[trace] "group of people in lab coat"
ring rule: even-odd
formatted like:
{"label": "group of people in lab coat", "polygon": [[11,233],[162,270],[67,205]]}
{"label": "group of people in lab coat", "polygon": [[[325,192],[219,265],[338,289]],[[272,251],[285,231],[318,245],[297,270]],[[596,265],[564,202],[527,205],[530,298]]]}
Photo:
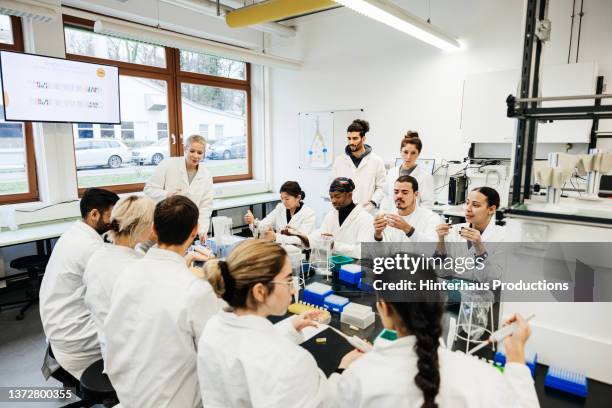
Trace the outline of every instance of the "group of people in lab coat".
{"label": "group of people in lab coat", "polygon": [[[390,344],[377,347],[367,354],[354,350],[343,356],[337,370],[328,379],[319,368],[313,356],[298,344],[303,341],[302,328],[316,325],[322,311],[313,311],[292,317],[284,324],[273,325],[267,317],[285,315],[294,293],[291,264],[283,247],[270,241],[249,240],[243,242],[224,260],[211,260],[205,263],[205,276],[217,295],[227,303],[227,307],[209,319],[198,343],[197,372],[204,407],[325,407],[468,406],[538,407],[538,402],[529,368],[525,365],[524,345],[530,334],[530,328],[520,315],[511,316],[506,323],[518,322],[516,331],[504,341],[508,358],[504,375],[487,363],[449,351],[440,345],[443,303],[432,294],[425,302],[386,302],[379,299],[377,306],[384,327],[396,331],[399,338]],[[407,278],[414,281],[436,278],[422,269],[413,275],[407,274]]]}
{"label": "group of people in lab coat", "polygon": [[[485,258],[494,251],[489,243],[502,240],[503,231],[495,223],[495,212],[499,205],[499,194],[487,186],[470,191],[465,208],[466,224],[448,225],[426,207],[433,200],[431,175],[418,171],[415,162],[423,146],[419,138],[410,132],[400,143],[404,163],[385,174],[383,162],[364,141],[370,125],[358,119],[349,126],[346,155],[336,160],[328,194],[333,207],[317,229],[314,211],[303,202],[306,195],[297,181],[286,181],[280,188],[281,203],[261,222],[249,212],[244,217],[258,239],[243,242],[224,260],[213,259],[205,250],[188,251],[195,238],[206,239],[212,203],[212,179],[200,162],[206,147],[204,139],[196,135],[187,140],[185,157],[166,159],[147,183],[144,196],[120,197],[103,189],[87,189],[80,202],[82,217],[56,243],[40,290],[40,312],[50,351],[61,367],[78,379],[86,368],[101,358],[123,407],[151,407],[344,406],[349,407],[420,406],[539,406],[530,373],[524,362],[524,345],[531,331],[520,315],[511,316],[507,323],[517,322],[518,329],[504,341],[507,362],[504,376],[488,365],[451,352],[440,346],[442,308],[439,298],[417,303],[376,302],[384,328],[395,330],[400,339],[365,355],[355,349],[342,358],[337,372],[326,378],[312,356],[298,345],[303,339],[302,328],[317,325],[318,311],[292,317],[288,324],[273,325],[266,317],[284,315],[294,293],[291,264],[287,255],[288,245],[311,249],[324,240],[336,252],[360,259],[361,242],[437,242],[436,253],[441,256],[454,256],[452,243],[463,243],[465,251]],[[194,259],[205,261],[203,277],[188,269]],[[434,279],[425,271],[418,271],[407,279]],[[109,242],[104,242],[101,234],[108,233]]]}
{"label": "group of people in lab coat", "polygon": [[[385,173],[384,161],[365,143],[369,129],[368,121],[356,119],[347,128],[347,146],[344,154],[335,160],[332,171],[334,177],[329,186],[329,197],[333,208],[326,214],[320,226],[316,228],[314,211],[304,204],[305,193],[296,181],[285,182],[280,189],[281,201],[272,213],[259,222],[249,210],[243,219],[250,225],[256,237],[302,248],[330,248],[335,253],[361,258],[361,242],[377,241],[402,243],[439,242],[435,251],[442,256],[474,255],[486,258],[496,252],[485,248],[484,242],[503,242],[504,229],[496,224],[495,214],[500,205],[500,196],[494,189],[487,187],[476,188],[468,194],[465,210],[466,223],[453,225],[447,224],[431,210],[434,200],[432,175],[416,164],[423,147],[423,143],[416,132],[410,130],[400,141],[400,153],[404,162]],[[490,266],[486,279],[498,278],[500,273],[496,266]],[[479,280],[486,278],[482,276],[469,276]]]}
{"label": "group of people in lab coat", "polygon": [[[202,405],[196,371],[196,346],[205,324],[225,303],[215,295],[210,284],[188,268],[194,260],[207,261],[209,253],[187,251],[199,233],[199,209],[190,199],[182,195],[172,195],[156,204],[147,196],[131,196],[121,199],[113,193],[100,189],[88,189],[81,199],[82,218],[60,237],[53,251],[41,286],[40,305],[42,323],[49,342],[49,352],[61,367],[78,380],[91,364],[103,358],[105,369],[124,407],[185,406],[194,407]],[[156,244],[142,253],[138,244],[151,240]],[[106,233],[111,242],[104,242],[100,234]]]}

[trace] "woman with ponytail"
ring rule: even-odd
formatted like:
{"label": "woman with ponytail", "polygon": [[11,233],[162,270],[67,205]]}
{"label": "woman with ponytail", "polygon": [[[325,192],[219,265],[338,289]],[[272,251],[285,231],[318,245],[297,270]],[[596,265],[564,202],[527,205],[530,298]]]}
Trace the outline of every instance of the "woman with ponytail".
{"label": "woman with ponytail", "polygon": [[97,330],[103,358],[105,357],[105,349],[104,320],[107,316],[110,305],[111,291],[120,273],[132,263],[141,258],[144,254],[134,249],[138,244],[152,238],[153,222],[153,217],[155,206],[153,200],[145,196],[137,196],[133,195],[120,200],[114,207],[111,214],[109,236],[113,243],[106,243],[91,256],[84,272],[83,281],[86,287],[85,302],[90,311]]}
{"label": "woman with ponytail", "polygon": [[408,131],[404,136],[401,142],[400,149],[400,154],[404,162],[396,167],[389,170],[387,176],[387,190],[385,200],[385,207],[388,209],[394,209],[393,195],[394,184],[398,177],[405,175],[409,175],[417,179],[419,190],[418,204],[424,207],[431,208],[434,204],[433,177],[428,170],[418,166],[417,161],[423,147],[421,139],[416,131]]}
{"label": "woman with ponytail", "polygon": [[283,245],[290,245],[301,246],[302,243],[298,235],[307,235],[311,233],[315,225],[316,217],[314,210],[304,204],[306,194],[301,187],[296,181],[287,181],[280,187],[280,197],[281,201],[272,212],[261,221],[257,220],[249,210],[244,217],[245,222],[250,225],[254,232],[257,231],[262,234],[260,238]]}
{"label": "woman with ponytail", "polygon": [[[305,313],[275,326],[266,318],[271,315],[283,316],[291,302],[294,289],[290,262],[284,249],[276,243],[258,240],[248,240],[239,244],[231,253],[226,261],[210,260],[205,265],[205,274],[214,291],[230,306],[207,321],[198,345],[197,367],[203,406],[208,407],[317,407],[322,405],[326,399],[328,386],[326,377],[318,367],[312,355],[298,345],[303,339],[301,329],[310,326],[316,326],[314,319],[320,315],[319,311]],[[341,369],[346,367],[360,354],[355,351],[346,355],[340,363]]]}
{"label": "woman with ponytail", "polygon": [[[368,353],[353,364],[343,373],[338,383],[336,399],[338,406],[354,408],[403,407],[439,408],[484,407],[539,407],[531,372],[525,364],[524,345],[530,335],[530,327],[519,314],[511,316],[505,323],[519,322],[515,332],[504,340],[507,361],[503,375],[496,367],[474,357],[448,350],[441,345],[442,327],[441,320],[443,315],[444,305],[438,292],[418,292],[414,291],[402,302],[397,302],[398,293],[392,293],[393,301],[385,301],[386,293],[378,292],[377,308],[385,328],[397,332],[397,340],[384,344],[376,345],[373,351]],[[406,271],[398,271],[396,282],[408,280],[418,288],[421,281],[437,281],[433,271],[418,270],[412,275]],[[387,272],[379,276],[385,281]]]}

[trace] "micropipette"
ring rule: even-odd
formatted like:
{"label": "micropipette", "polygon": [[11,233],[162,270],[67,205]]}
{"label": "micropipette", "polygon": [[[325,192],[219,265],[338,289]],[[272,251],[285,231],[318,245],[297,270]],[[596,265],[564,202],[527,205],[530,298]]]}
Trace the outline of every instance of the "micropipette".
{"label": "micropipette", "polygon": [[324,325],[326,326],[347,340],[347,342],[362,352],[366,353],[372,350],[374,348],[370,344],[355,335],[349,336],[340,331],[333,327],[328,325]]}
{"label": "micropipette", "polygon": [[[469,351],[468,354],[472,354],[490,344],[495,342],[499,342],[513,333],[516,327],[518,322],[516,321],[492,333],[488,340],[486,340]],[[532,314],[524,320],[527,322],[530,321],[536,314]]]}

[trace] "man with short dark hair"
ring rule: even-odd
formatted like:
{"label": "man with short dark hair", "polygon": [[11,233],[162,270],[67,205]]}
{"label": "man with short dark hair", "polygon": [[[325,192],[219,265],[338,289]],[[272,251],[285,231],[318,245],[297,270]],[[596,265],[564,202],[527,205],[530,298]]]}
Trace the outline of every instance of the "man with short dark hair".
{"label": "man with short dark hair", "polygon": [[39,298],[41,321],[55,358],[62,367],[78,379],[86,368],[101,357],[96,328],[84,300],[85,286],[82,279],[85,268],[91,255],[104,244],[101,235],[110,229],[110,215],[113,207],[119,198],[115,193],[103,189],[93,188],[85,191],[80,201],[80,210],[82,218],[70,227],[60,238],[54,247],[41,284]]}
{"label": "man with short dark hair", "polygon": [[345,149],[345,154],[338,156],[335,160],[332,169],[332,178],[343,177],[349,178],[354,181],[355,187],[353,194],[353,201],[367,210],[370,211],[380,206],[385,194],[386,186],[386,174],[384,162],[381,157],[372,152],[372,147],[366,144],[366,135],[369,130],[369,124],[366,120],[356,119],[347,127],[347,145]]}
{"label": "man with short dark hair", "polygon": [[158,203],[154,215],[154,230],[157,236],[158,246],[151,248],[143,258],[130,265],[120,276],[113,288],[109,312],[105,321],[104,330],[107,335],[107,344],[105,368],[123,406],[144,408],[151,407],[201,407],[201,400],[196,369],[196,345],[207,320],[221,308],[222,304],[207,281],[198,277],[187,268],[183,256],[197,235],[199,212],[198,207],[186,196],[174,195]]}
{"label": "man with short dark hair", "polygon": [[395,211],[386,213],[379,213],[374,220],[374,237],[376,241],[393,242],[433,242],[437,241],[436,230],[437,225],[440,224],[440,216],[428,209],[417,205],[417,201],[419,196],[419,189],[418,182],[414,177],[407,175],[402,175],[395,181],[393,190],[394,194]]}

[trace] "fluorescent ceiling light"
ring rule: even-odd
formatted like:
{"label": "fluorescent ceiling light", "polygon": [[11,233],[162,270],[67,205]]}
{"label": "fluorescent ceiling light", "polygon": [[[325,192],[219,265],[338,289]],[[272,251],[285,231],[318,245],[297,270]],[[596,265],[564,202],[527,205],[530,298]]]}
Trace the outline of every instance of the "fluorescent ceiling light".
{"label": "fluorescent ceiling light", "polygon": [[162,46],[176,48],[188,51],[210,54],[225,58],[268,66],[296,69],[301,68],[303,62],[262,53],[195,37],[151,27],[120,21],[109,21],[105,20],[97,20],[94,25],[94,32],[110,36]]}
{"label": "fluorescent ceiling light", "polygon": [[36,21],[49,22],[58,18],[60,14],[59,12],[60,6],[59,1],[44,1],[22,0],[0,0],[0,14],[28,18]]}
{"label": "fluorescent ceiling light", "polygon": [[395,5],[384,0],[335,0],[336,2],[345,6],[367,17],[369,17],[443,50],[456,50],[460,48],[460,44],[454,36],[447,34],[416,16]]}

